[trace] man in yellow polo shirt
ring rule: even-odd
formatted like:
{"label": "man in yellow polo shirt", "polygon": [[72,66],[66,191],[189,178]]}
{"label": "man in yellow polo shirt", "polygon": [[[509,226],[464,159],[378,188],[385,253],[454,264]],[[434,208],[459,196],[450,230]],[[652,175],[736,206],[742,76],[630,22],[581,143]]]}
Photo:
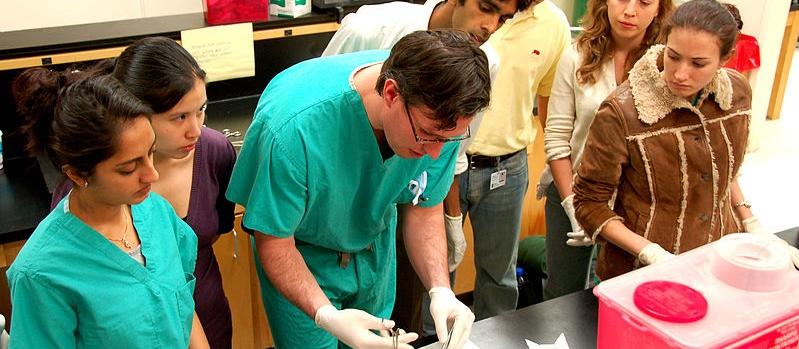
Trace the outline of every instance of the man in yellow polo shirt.
{"label": "man in yellow polo shirt", "polygon": [[491,103],[484,115],[480,126],[470,143],[465,144],[469,168],[459,175],[461,213],[470,217],[474,233],[476,280],[474,295],[474,311],[477,319],[482,319],[515,309],[518,295],[515,271],[523,201],[528,186],[527,147],[536,138],[533,113],[534,97],[538,98],[539,117],[544,118],[557,64],[562,52],[570,43],[569,25],[564,13],[549,0],[519,13],[490,37],[489,42],[498,52],[501,62],[496,80],[492,84]]}

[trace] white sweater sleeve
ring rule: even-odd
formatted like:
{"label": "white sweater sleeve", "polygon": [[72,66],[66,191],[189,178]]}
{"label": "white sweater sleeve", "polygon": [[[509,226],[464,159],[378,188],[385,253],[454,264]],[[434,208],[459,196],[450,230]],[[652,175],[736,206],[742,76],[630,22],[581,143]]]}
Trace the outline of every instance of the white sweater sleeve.
{"label": "white sweater sleeve", "polygon": [[547,162],[570,156],[572,151],[570,143],[574,129],[575,118],[575,99],[576,69],[579,55],[573,46],[569,46],[564,52],[559,62],[548,104],[548,113],[544,135],[544,145],[547,158]]}

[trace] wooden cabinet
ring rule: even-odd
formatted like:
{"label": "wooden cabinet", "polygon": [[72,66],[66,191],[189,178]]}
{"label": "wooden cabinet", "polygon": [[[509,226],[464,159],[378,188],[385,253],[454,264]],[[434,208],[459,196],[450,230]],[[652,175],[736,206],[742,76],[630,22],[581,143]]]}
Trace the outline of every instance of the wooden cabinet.
{"label": "wooden cabinet", "polygon": [[782,105],[795,50],[796,50],[797,38],[799,38],[799,10],[795,10],[789,12],[782,42],[781,49],[769,104],[767,112],[768,119],[778,119],[781,113]]}
{"label": "wooden cabinet", "polygon": [[238,207],[233,231],[220,237],[213,246],[222,276],[224,290],[230,304],[233,324],[233,348],[240,349],[261,349],[273,346],[273,342],[262,303],[259,282],[257,277],[249,235],[244,232],[241,226],[243,211]]}
{"label": "wooden cabinet", "polygon": [[6,276],[6,271],[20,251],[26,240],[9,242],[1,245],[0,246],[0,313],[6,317],[6,330],[9,326],[11,317],[11,307],[10,292]]}

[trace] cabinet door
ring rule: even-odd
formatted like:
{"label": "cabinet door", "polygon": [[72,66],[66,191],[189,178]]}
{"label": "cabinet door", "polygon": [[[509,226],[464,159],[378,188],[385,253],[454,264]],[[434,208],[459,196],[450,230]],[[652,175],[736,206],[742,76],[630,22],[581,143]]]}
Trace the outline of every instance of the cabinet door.
{"label": "cabinet door", "polygon": [[[5,315],[6,322],[5,329],[8,330],[11,322],[11,307],[10,292],[6,276],[6,272],[20,251],[26,240],[14,241],[0,245],[0,314]],[[0,327],[0,332],[3,330]]]}
{"label": "cabinet door", "polygon": [[213,246],[222,275],[223,287],[231,308],[233,327],[233,340],[232,347],[239,349],[261,349],[274,346],[262,304],[258,279],[256,273],[249,235],[245,233],[241,227],[242,214],[238,213],[235,218],[234,231],[221,236]]}

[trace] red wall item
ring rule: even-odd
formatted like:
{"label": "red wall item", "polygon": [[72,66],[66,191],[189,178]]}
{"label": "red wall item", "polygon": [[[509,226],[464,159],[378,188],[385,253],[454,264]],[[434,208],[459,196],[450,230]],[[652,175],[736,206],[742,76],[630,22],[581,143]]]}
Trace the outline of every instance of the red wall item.
{"label": "red wall item", "polygon": [[269,16],[269,5],[268,0],[203,0],[204,13],[206,22],[211,25],[238,23],[247,22],[260,22],[267,21]]}
{"label": "red wall item", "polygon": [[740,33],[739,33],[736,45],[736,50],[732,58],[727,63],[725,67],[737,70],[741,73],[760,67],[760,55],[758,42],[755,37]]}

